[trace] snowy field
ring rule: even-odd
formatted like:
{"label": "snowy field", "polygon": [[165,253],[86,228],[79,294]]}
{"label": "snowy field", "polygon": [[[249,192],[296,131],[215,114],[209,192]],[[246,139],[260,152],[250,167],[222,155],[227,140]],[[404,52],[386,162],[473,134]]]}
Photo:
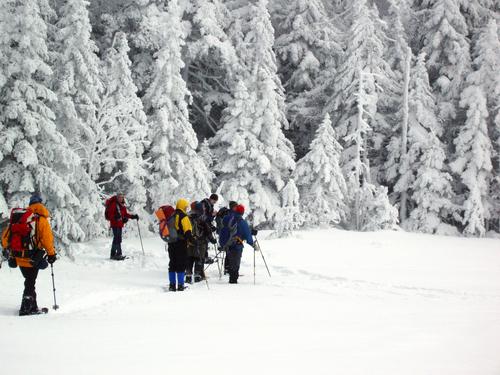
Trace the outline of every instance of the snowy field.
{"label": "snowy field", "polygon": [[[261,246],[272,271],[272,278],[268,277],[259,254],[257,254],[257,284],[253,285],[253,259],[250,247],[245,250],[239,286],[228,285],[225,277],[219,279],[216,264],[209,268],[210,291],[204,283],[194,284],[186,292],[167,293],[161,288],[167,284],[167,256],[160,240],[155,237],[145,239],[146,257],[142,256],[138,239],[124,239],[124,252],[133,257],[125,262],[108,261],[110,238],[79,245],[76,262],[62,259],[55,264],[57,295],[60,309],[43,316],[16,317],[22,291],[21,272],[3,266],[0,272],[0,322],[1,374],[121,374],[233,374],[444,375],[500,375],[500,240],[451,238],[393,232],[359,233],[331,230],[299,232],[294,238],[278,240],[261,240]],[[39,306],[52,306],[50,270],[40,273],[37,285]]]}

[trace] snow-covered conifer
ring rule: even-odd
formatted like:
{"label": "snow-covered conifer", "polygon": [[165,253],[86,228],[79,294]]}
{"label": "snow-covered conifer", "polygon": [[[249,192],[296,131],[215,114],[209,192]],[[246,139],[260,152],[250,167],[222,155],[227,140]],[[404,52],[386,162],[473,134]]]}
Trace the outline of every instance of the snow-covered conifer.
{"label": "snow-covered conifer", "polygon": [[294,0],[283,2],[280,7],[276,7],[274,15],[277,24],[276,29],[277,37],[275,43],[276,54],[280,61],[280,73],[283,78],[283,83],[289,92],[300,92],[304,90],[311,89],[314,85],[316,77],[327,61],[336,57],[341,50],[339,33],[333,26],[332,22],[329,18],[322,0]]}
{"label": "snow-covered conifer", "polygon": [[381,230],[394,229],[398,222],[398,211],[390,202],[387,193],[387,188],[383,186],[376,187],[376,186],[370,183],[364,183],[361,189],[360,199],[361,203],[361,212],[359,226],[359,230],[366,231],[376,231]]}
{"label": "snow-covered conifer", "polygon": [[141,100],[137,96],[137,88],[132,80],[131,71],[131,63],[128,56],[129,48],[126,35],[119,31],[114,38],[113,44],[105,54],[102,69],[102,77],[105,88],[98,111],[98,124],[96,136],[97,141],[95,150],[96,160],[99,164],[98,169],[98,183],[109,193],[120,191],[125,192],[134,212],[142,211],[146,202],[146,192],[144,186],[144,181],[146,174],[144,162],[142,158],[147,130],[146,118]]}
{"label": "snow-covered conifer", "polygon": [[340,165],[340,159],[342,148],[336,139],[335,133],[328,113],[318,129],[315,138],[310,146],[310,150],[303,158],[298,161],[294,174],[294,178],[299,189],[302,204],[301,209],[304,214],[306,224],[311,226],[337,224],[346,220],[347,216],[347,208],[345,203],[347,192],[346,183]]}
{"label": "snow-covered conifer", "polygon": [[466,76],[471,72],[471,65],[470,46],[467,37],[468,31],[466,22],[460,10],[460,0],[423,0],[419,14],[423,23],[420,33],[424,38],[422,51],[428,55],[427,66],[431,83],[437,92],[440,115],[446,123],[456,117],[461,92],[464,86]]}
{"label": "snow-covered conifer", "polygon": [[183,13],[177,0],[172,0],[168,6],[168,13],[158,13],[158,25],[163,36],[162,45],[156,56],[155,69],[153,81],[146,94],[145,99],[146,106],[149,117],[149,132],[148,136],[151,143],[148,152],[152,166],[148,191],[153,208],[159,205],[173,202],[181,196],[190,199],[199,199],[210,192],[210,174],[202,159],[197,155],[196,150],[198,143],[196,135],[188,119],[188,102],[190,94],[180,72],[184,66],[181,56],[181,50],[185,44],[185,33],[181,23]]}
{"label": "snow-covered conifer", "polygon": [[304,216],[300,208],[300,199],[299,192],[295,184],[293,179],[290,179],[280,193],[281,197],[281,209],[277,215],[276,220],[276,228],[275,235],[278,237],[282,237],[290,235],[295,230],[299,229],[304,224]]}
{"label": "snow-covered conifer", "polygon": [[460,105],[467,110],[467,119],[454,142],[456,149],[456,157],[451,166],[453,171],[459,175],[465,187],[463,194],[464,200],[463,207],[464,211],[463,216],[464,234],[484,236],[486,230],[485,221],[490,218],[489,194],[492,177],[492,166],[491,159],[492,145],[488,134],[487,121],[488,114],[485,95],[481,87],[472,84],[463,91]]}
{"label": "snow-covered conifer", "polygon": [[237,47],[244,69],[241,80],[236,87],[233,99],[225,113],[224,127],[214,138],[212,143],[216,149],[215,154],[218,160],[216,171],[221,174],[220,181],[225,181],[221,194],[229,199],[250,204],[254,224],[272,221],[280,206],[279,191],[283,188],[290,173],[295,168],[293,146],[285,137],[282,130],[288,126],[284,112],[284,96],[280,82],[277,76],[276,59],[273,51],[274,37],[266,0],[260,0],[244,6],[245,17],[239,20],[245,33],[241,35]]}
{"label": "snow-covered conifer", "polygon": [[35,191],[41,192],[46,205],[51,212],[53,230],[59,246],[67,247],[71,241],[83,239],[84,235],[79,222],[74,213],[81,203],[75,195],[69,185],[79,160],[55,125],[55,114],[49,107],[58,99],[48,86],[52,71],[49,65],[49,51],[47,47],[47,25],[42,16],[39,1],[30,1],[9,0],[1,3],[0,12],[2,30],[0,37],[0,56],[5,56],[0,68],[3,72],[4,80],[0,92],[0,122],[3,126],[0,136],[0,187],[9,207],[21,207],[26,205],[30,194]]}
{"label": "snow-covered conifer", "polygon": [[437,107],[429,83],[424,53],[420,54],[412,71],[409,89],[408,149],[405,162],[400,169],[400,176],[394,188],[397,192],[408,191],[409,195],[409,219],[405,228],[428,233],[443,232],[446,226],[444,222],[453,209],[451,200],[453,196],[452,188],[450,182],[452,177],[445,171],[445,150],[439,138],[442,134],[443,130],[437,115]]}

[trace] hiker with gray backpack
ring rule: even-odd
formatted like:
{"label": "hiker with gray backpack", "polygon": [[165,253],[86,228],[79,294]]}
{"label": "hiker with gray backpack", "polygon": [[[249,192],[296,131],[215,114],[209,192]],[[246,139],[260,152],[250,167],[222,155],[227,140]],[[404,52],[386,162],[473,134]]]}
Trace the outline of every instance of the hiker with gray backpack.
{"label": "hiker with gray backpack", "polygon": [[245,240],[250,246],[254,247],[254,242],[251,229],[246,220],[242,217],[245,211],[245,207],[241,204],[238,204],[231,212],[224,217],[223,222],[223,226],[220,232],[219,239],[220,246],[226,251],[227,268],[229,275],[229,283],[236,284],[239,277],[239,271],[244,243]]}

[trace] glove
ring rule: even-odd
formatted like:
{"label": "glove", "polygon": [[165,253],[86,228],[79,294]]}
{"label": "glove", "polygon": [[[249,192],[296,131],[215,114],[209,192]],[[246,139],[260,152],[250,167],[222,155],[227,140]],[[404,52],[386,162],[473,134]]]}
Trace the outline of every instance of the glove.
{"label": "glove", "polygon": [[210,224],[210,229],[212,232],[216,231],[216,227],[212,224]]}
{"label": "glove", "polygon": [[255,236],[258,234],[258,230],[253,228],[252,228],[251,233],[254,237]]}
{"label": "glove", "polygon": [[123,217],[123,222],[124,224],[128,222],[129,219],[126,217],[124,219]]}
{"label": "glove", "polygon": [[136,213],[135,215],[131,215],[131,218],[137,220],[139,220],[139,217]]}
{"label": "glove", "polygon": [[8,260],[10,254],[8,250],[7,249],[3,249],[2,252],[2,256],[4,260]]}
{"label": "glove", "polygon": [[217,242],[218,241],[214,238],[210,238],[209,241],[211,244],[216,244]]}
{"label": "glove", "polygon": [[54,255],[48,255],[47,257],[47,261],[49,264],[53,264],[57,259],[57,257],[54,253]]}
{"label": "glove", "polygon": [[259,251],[257,245],[254,243],[255,244],[251,245],[253,247],[254,251]]}

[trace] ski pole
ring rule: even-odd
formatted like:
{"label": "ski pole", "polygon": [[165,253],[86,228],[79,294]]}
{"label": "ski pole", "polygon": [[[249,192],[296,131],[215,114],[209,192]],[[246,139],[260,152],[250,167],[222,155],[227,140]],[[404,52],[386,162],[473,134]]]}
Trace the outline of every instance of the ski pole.
{"label": "ski pole", "polygon": [[256,265],[255,254],[256,250],[254,248],[253,255],[253,270],[254,282],[254,286],[256,283]]}
{"label": "ski pole", "polygon": [[217,249],[215,244],[214,243],[215,255],[216,253],[215,257],[215,261],[216,259],[219,275],[219,280],[221,277],[221,269],[220,260],[218,256],[217,255]]}
{"label": "ski pole", "polygon": [[53,264],[51,264],[51,273],[53,288],[53,292],[54,302],[53,309],[56,310],[59,308],[59,307],[56,302],[56,291],[54,277]]}
{"label": "ski pole", "polygon": [[138,219],[137,222],[137,224],[139,236],[140,238],[141,246],[143,254],[144,257],[145,255],[145,253],[143,245],[142,238],[140,230],[140,227],[138,223]]}
{"label": "ski pole", "polygon": [[271,277],[271,273],[270,272],[266,261],[263,253],[259,243],[256,237],[255,238],[255,242],[258,248],[258,250],[261,254],[263,260],[266,268],[270,277]]}

